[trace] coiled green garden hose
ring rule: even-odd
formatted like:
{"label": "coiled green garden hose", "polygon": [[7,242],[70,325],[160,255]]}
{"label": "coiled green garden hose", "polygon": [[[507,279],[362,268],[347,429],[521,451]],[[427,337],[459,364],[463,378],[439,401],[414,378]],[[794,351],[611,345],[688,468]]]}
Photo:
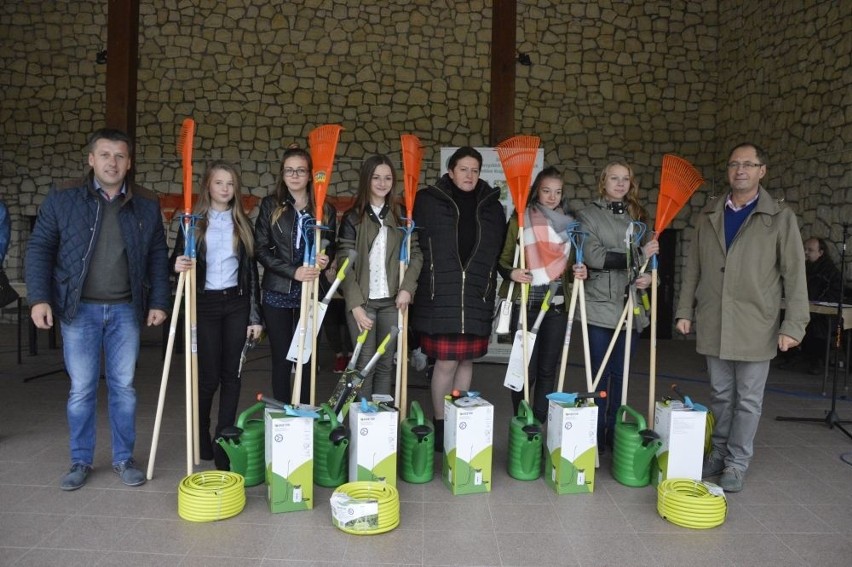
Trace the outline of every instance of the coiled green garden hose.
{"label": "coiled green garden hose", "polygon": [[190,475],[183,478],[178,486],[178,512],[180,517],[186,520],[196,522],[208,522],[220,520],[235,516],[243,510],[246,502],[244,477],[237,473],[221,471],[208,471]]}
{"label": "coiled green garden hose", "polygon": [[334,525],[346,533],[358,535],[371,535],[384,533],[392,530],[399,525],[400,519],[399,493],[395,487],[382,482],[364,481],[358,481],[342,485],[336,489],[331,498],[331,505]]}
{"label": "coiled green garden hose", "polygon": [[722,489],[715,484],[687,479],[668,479],[661,482],[658,486],[658,494],[657,511],[661,517],[676,525],[696,529],[709,529],[719,526],[725,521],[727,510],[727,503]]}

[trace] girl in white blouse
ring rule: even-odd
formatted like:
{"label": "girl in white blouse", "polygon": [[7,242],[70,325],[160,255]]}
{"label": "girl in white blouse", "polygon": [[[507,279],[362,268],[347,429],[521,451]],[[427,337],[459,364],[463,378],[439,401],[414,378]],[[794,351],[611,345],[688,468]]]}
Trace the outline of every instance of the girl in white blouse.
{"label": "girl in white blouse", "polygon": [[[341,285],[346,304],[347,318],[352,338],[358,336],[363,329],[370,329],[367,340],[362,348],[357,367],[362,368],[376,351],[378,345],[398,322],[398,313],[407,309],[412,300],[422,264],[422,256],[416,240],[416,234],[412,234],[411,259],[402,282],[400,282],[400,250],[404,243],[405,232],[401,229],[405,224],[397,199],[395,170],[389,158],[383,155],[374,155],[365,160],[361,166],[356,200],[352,208],[346,212],[341,223],[338,238],[341,260],[351,250],[357,251],[357,260],[351,275],[346,278]],[[396,343],[391,343],[371,374],[366,376],[359,395],[369,398],[373,394],[393,394],[393,355]]]}

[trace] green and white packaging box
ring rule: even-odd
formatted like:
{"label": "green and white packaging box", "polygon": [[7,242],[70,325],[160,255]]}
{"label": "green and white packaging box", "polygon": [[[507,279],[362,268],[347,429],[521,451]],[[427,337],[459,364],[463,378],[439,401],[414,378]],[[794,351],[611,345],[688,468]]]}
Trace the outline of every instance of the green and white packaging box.
{"label": "green and white packaging box", "polygon": [[397,459],[398,413],[395,409],[381,405],[369,404],[374,408],[378,408],[377,412],[363,412],[360,403],[354,402],[349,405],[348,421],[351,432],[349,450],[349,481],[371,481],[384,482],[395,487],[397,479]]}
{"label": "green and white packaging box", "polygon": [[265,414],[265,447],[267,498],[271,513],[307,510],[313,509],[313,419],[309,417],[288,416],[283,411],[266,409]]}
{"label": "green and white packaging box", "polygon": [[590,493],[594,491],[595,467],[597,452],[597,424],[598,408],[590,398],[581,408],[571,404],[560,403],[553,401],[549,401],[547,424],[545,460],[545,482],[559,494],[569,494]]}
{"label": "green and white packaging box", "polygon": [[454,495],[489,492],[491,488],[493,441],[493,424],[494,408],[490,403],[479,397],[462,397],[454,400],[451,398],[445,399],[444,406],[445,423],[442,480]]}
{"label": "green and white packaging box", "polygon": [[656,484],[670,478],[680,478],[701,480],[705,434],[706,412],[688,408],[678,401],[673,401],[669,403],[657,402],[655,406],[654,430],[660,437],[662,444],[657,452],[652,471],[652,481]]}

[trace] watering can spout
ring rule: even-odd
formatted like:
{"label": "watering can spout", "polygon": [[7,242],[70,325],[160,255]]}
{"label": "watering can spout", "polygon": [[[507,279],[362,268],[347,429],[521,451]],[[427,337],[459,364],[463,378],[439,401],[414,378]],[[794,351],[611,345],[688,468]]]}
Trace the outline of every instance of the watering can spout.
{"label": "watering can spout", "polygon": [[628,486],[645,486],[650,482],[651,464],[662,444],[657,433],[647,427],[644,417],[632,408],[623,404],[619,409],[615,432],[615,438],[613,460],[613,476],[619,482]]}
{"label": "watering can spout", "polygon": [[642,440],[642,445],[635,450],[633,464],[634,474],[638,477],[647,473],[650,467],[652,459],[656,456],[658,450],[662,444],[659,435],[654,431],[650,429],[645,429],[638,432]]}
{"label": "watering can spout", "polygon": [[216,441],[219,446],[224,450],[229,459],[231,471],[245,476],[248,464],[248,454],[246,446],[237,442],[244,431],[240,427],[230,426],[223,429],[220,436]]}

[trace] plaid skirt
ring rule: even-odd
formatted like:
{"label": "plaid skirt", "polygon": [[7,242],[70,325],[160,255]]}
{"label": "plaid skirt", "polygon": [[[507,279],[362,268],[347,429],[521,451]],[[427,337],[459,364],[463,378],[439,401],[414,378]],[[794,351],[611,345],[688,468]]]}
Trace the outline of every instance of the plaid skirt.
{"label": "plaid skirt", "polygon": [[428,356],[440,360],[468,360],[482,357],[487,353],[489,340],[489,336],[480,336],[468,334],[436,334],[432,335],[424,334],[420,336],[420,349]]}

